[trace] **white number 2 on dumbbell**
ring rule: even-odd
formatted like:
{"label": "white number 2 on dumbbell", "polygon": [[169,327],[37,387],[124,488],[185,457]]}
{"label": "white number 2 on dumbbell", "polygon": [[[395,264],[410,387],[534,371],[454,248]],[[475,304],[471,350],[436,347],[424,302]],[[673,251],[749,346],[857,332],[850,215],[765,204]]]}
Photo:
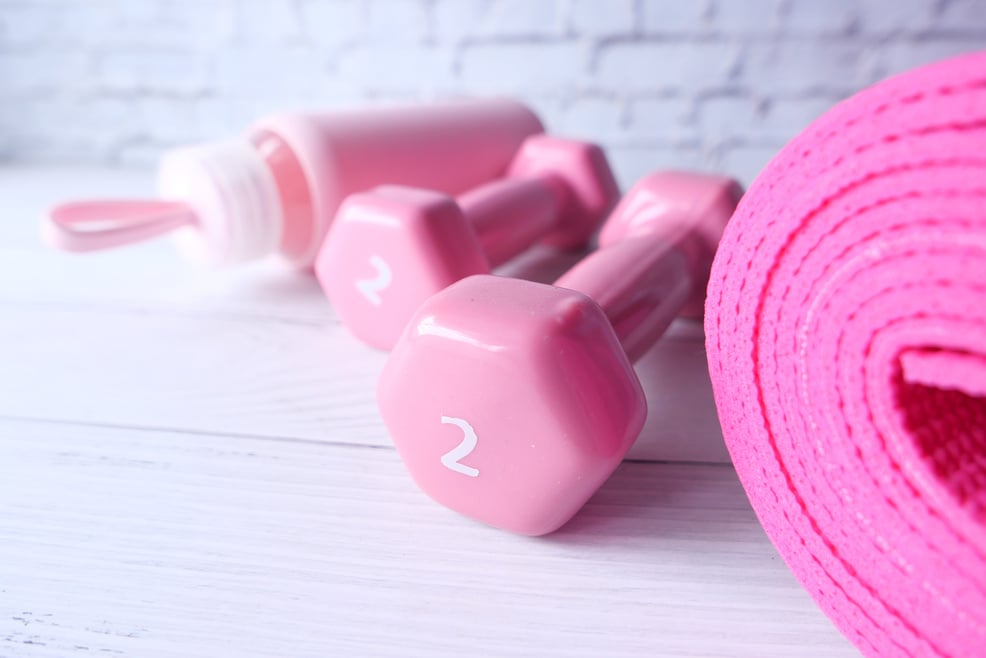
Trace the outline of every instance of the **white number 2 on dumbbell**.
{"label": "white number 2 on dumbbell", "polygon": [[372,255],[369,260],[369,264],[376,270],[376,275],[370,278],[361,279],[356,281],[356,288],[369,302],[375,306],[379,306],[382,301],[379,293],[389,287],[392,281],[392,272],[386,261],[378,255]]}
{"label": "white number 2 on dumbbell", "polygon": [[478,440],[477,434],[471,425],[464,419],[446,416],[441,416],[441,424],[451,424],[457,426],[463,433],[463,440],[451,450],[441,457],[441,463],[450,470],[471,477],[478,477],[479,469],[463,464],[460,460],[469,455],[476,447]]}

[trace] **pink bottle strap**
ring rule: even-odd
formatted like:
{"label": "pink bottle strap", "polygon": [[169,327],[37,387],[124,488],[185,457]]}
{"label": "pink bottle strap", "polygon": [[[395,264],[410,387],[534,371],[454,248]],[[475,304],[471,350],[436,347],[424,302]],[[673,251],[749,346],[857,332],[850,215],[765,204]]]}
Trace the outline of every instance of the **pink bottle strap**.
{"label": "pink bottle strap", "polygon": [[195,225],[198,219],[191,207],[181,202],[153,200],[96,200],[64,203],[54,207],[48,213],[43,226],[43,237],[51,246],[65,251],[78,252],[101,250],[152,239],[185,226]]}

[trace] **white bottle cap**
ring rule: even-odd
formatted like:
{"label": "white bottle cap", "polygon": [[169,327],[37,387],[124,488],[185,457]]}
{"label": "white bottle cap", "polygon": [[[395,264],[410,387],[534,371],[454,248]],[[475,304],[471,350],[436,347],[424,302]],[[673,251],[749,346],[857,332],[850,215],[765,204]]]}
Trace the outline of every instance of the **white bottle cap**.
{"label": "white bottle cap", "polygon": [[246,140],[235,140],[174,149],[163,155],[158,171],[157,190],[164,199],[182,201],[191,207],[198,220],[195,225],[182,228],[174,234],[180,248],[191,259],[213,265],[233,264],[258,259],[277,251],[282,237],[284,219],[277,185],[272,173],[260,153]]}

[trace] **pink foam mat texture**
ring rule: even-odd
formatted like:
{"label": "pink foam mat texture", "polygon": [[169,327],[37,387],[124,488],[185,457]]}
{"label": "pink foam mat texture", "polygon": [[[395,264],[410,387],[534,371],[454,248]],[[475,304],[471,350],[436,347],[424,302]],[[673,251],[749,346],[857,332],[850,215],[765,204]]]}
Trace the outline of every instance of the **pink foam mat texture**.
{"label": "pink foam mat texture", "polygon": [[986,656],[986,103],[986,51],[945,61],[889,79],[839,104],[787,145],[753,183],[727,228],[713,270],[706,307],[706,334],[710,373],[726,445],[759,519],[784,560],[826,613],[866,656]]}

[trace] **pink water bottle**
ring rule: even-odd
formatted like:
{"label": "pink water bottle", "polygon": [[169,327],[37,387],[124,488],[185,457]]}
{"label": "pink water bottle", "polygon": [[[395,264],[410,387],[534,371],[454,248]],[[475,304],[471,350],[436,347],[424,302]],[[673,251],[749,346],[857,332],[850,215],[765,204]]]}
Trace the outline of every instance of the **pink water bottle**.
{"label": "pink water bottle", "polygon": [[544,130],[534,112],[518,102],[497,99],[450,102],[441,104],[316,113],[281,114],[259,119],[241,139],[175,149],[165,154],[158,170],[159,200],[97,200],[66,202],[50,210],[43,223],[43,235],[49,244],[66,251],[90,251],[126,245],[174,232],[184,252],[193,259],[215,265],[252,261],[277,252],[297,267],[310,267],[340,203],[346,196],[385,183],[422,187],[454,195],[503,175],[524,138]]}

